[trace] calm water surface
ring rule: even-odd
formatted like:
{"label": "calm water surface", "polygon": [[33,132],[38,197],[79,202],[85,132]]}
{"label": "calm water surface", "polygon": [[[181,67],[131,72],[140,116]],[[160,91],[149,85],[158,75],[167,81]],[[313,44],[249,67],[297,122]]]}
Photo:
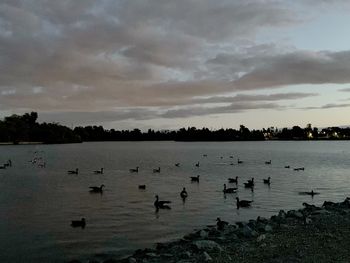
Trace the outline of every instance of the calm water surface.
{"label": "calm water surface", "polygon": [[[349,194],[350,182],[350,142],[339,141],[305,142],[209,142],[190,143],[170,142],[112,142],[54,145],[0,146],[0,164],[10,158],[14,164],[12,168],[0,171],[0,257],[3,262],[61,262],[76,258],[83,260],[89,258],[104,259],[110,256],[122,257],[131,253],[135,249],[152,246],[154,243],[176,239],[193,230],[215,223],[216,216],[230,222],[255,218],[259,215],[269,216],[282,209],[300,208],[303,201],[320,205],[324,200],[341,201]],[[228,177],[239,176],[238,194],[223,195],[222,188]],[[153,205],[155,193],[159,195],[161,199],[172,200],[171,210],[163,210],[156,213]],[[254,200],[252,208],[236,210],[235,196],[242,198]],[[85,216],[88,226],[84,229],[70,227],[70,221]],[[28,162],[36,156],[42,156],[46,162],[46,168],[40,168]],[[242,183],[254,176],[257,183],[254,192],[244,188]],[[106,184],[103,195],[89,193],[89,186]],[[308,191],[312,189],[317,190],[320,194],[313,199],[309,196],[299,195],[298,191]],[[184,186],[190,195],[184,204],[180,198],[179,194]],[[305,167],[305,171],[296,172],[291,169],[284,169],[285,164],[294,167]],[[191,183],[189,177],[200,174],[200,183]],[[272,177],[271,186],[263,185],[262,178]],[[80,171],[78,175],[68,175],[66,170],[74,170],[77,166]],[[101,168],[105,167],[105,174],[97,175],[92,172]],[[128,169],[140,166],[140,173],[130,173]],[[147,189],[143,191],[138,189],[138,184],[147,184]],[[153,174],[153,169],[161,166],[161,174]],[[236,165],[238,157],[245,162],[240,165]],[[272,159],[272,165],[265,165],[265,161]],[[196,161],[200,161],[200,168],[195,167]],[[181,162],[180,168],[173,165],[177,162]]]}

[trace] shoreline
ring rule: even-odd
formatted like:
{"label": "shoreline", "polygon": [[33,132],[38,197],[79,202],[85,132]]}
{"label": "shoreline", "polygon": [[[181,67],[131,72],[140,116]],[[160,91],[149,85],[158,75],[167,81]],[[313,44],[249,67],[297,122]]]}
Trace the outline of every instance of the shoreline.
{"label": "shoreline", "polygon": [[[223,230],[218,230],[215,225],[187,234],[182,238],[175,241],[155,244],[155,248],[137,249],[131,256],[123,259],[116,259],[110,258],[101,261],[93,259],[86,262],[121,263],[148,263],[177,262],[182,263],[215,262],[221,263],[236,262],[248,263],[259,262],[272,262],[276,263],[289,262],[349,262],[350,254],[349,248],[350,242],[350,198],[346,198],[342,203],[326,202],[320,207],[303,203],[303,208],[288,211],[280,210],[278,214],[272,216],[268,219],[262,217],[246,222],[239,222],[225,226]],[[83,261],[71,260],[70,263],[83,263]]]}

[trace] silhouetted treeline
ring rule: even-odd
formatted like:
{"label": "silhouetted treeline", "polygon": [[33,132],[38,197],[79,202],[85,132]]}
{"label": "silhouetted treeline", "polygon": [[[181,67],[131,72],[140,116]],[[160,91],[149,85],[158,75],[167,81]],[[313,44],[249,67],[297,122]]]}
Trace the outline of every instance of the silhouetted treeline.
{"label": "silhouetted treeline", "polygon": [[21,115],[13,115],[5,118],[0,123],[0,142],[11,142],[15,144],[22,142],[62,143],[69,143],[87,141],[162,141],[166,140],[181,141],[241,141],[264,140],[301,140],[344,139],[350,139],[350,128],[331,127],[323,129],[320,131],[315,127],[313,128],[310,123],[304,128],[297,126],[290,128],[279,129],[272,127],[260,130],[250,130],[242,124],[238,130],[231,128],[227,129],[211,130],[207,128],[198,129],[194,127],[184,128],[175,131],[165,130],[157,131],[150,129],[144,133],[140,129],[126,130],[105,129],[101,126],[94,126],[78,127],[71,129],[65,126],[55,123],[37,123],[38,114],[34,112]]}
{"label": "silhouetted treeline", "polygon": [[31,142],[54,143],[64,143],[81,142],[80,137],[71,129],[67,127],[60,125],[56,123],[37,123],[38,114],[36,112],[26,113],[22,116],[18,115],[14,115],[7,117],[5,117],[3,121],[0,121],[0,142],[11,142],[17,144],[20,142]]}

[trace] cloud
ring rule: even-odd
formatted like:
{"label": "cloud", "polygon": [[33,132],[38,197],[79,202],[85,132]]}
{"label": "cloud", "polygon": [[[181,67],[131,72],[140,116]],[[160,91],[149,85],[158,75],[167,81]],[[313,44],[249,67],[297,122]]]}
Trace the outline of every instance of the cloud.
{"label": "cloud", "polygon": [[[265,102],[298,99],[317,95],[312,93],[299,93],[260,95],[231,94],[248,90],[257,90],[299,84],[347,83],[350,79],[350,52],[300,51],[293,47],[279,43],[257,43],[257,34],[265,30],[290,27],[305,22],[303,17],[293,5],[277,0],[216,1],[180,0],[176,1],[158,0],[143,0],[127,1],[123,0],[83,1],[65,0],[59,1],[37,0],[3,0],[0,5],[0,110],[30,110],[43,111],[45,118],[59,119],[64,116],[74,122],[100,120],[104,121],[133,119],[170,118],[177,116],[201,116],[212,114],[231,113],[259,108],[281,109],[280,105]],[[214,103],[225,103],[230,105],[209,108]],[[191,104],[201,104],[201,107],[191,108]]]}
{"label": "cloud", "polygon": [[301,108],[302,110],[306,110],[323,109],[340,108],[345,108],[350,107],[350,104],[349,103],[339,104],[329,103],[331,104],[326,104],[321,106],[307,107]]}

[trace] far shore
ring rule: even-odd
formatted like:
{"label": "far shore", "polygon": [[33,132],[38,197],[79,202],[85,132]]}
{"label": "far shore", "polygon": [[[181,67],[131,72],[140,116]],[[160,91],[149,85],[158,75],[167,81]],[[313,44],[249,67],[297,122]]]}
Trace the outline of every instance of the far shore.
{"label": "far shore", "polygon": [[[178,240],[166,243],[157,243],[154,248],[139,249],[130,256],[121,260],[107,257],[103,259],[95,257],[87,262],[104,263],[181,263],[190,263],[209,262],[220,263],[239,262],[246,263],[267,262],[271,263],[300,262],[315,262],[319,263],[332,262],[349,262],[350,256],[350,199],[346,198],[342,203],[325,202],[321,207],[304,203],[302,208],[298,210],[282,211],[270,218],[259,217],[255,220],[226,225],[222,230],[214,225],[188,234]],[[86,261],[72,260],[69,263],[82,263]]]}

